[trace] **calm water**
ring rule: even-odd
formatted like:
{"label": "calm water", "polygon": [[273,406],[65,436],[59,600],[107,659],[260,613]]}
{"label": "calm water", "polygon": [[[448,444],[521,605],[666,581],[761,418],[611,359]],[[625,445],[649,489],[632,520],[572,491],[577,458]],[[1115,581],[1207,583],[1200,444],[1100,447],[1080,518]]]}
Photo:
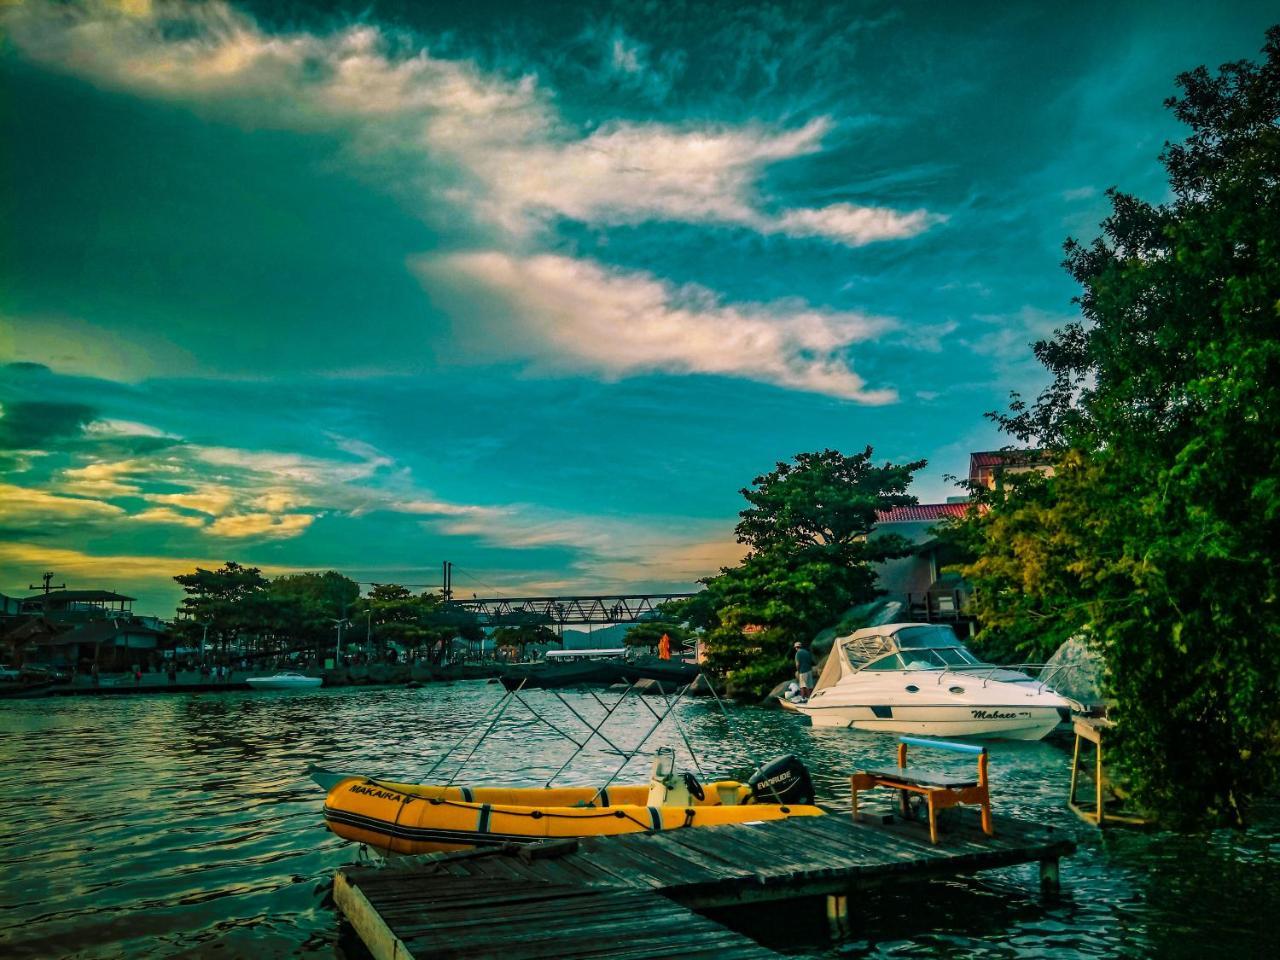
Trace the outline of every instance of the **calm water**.
{"label": "calm water", "polygon": [[[359,848],[334,837],[321,826],[321,794],[304,775],[306,764],[413,780],[425,776],[435,759],[502,695],[497,685],[462,683],[405,689],[36,700],[0,704],[0,953],[8,957],[336,956],[351,948],[326,897],[334,868],[357,859]],[[1250,833],[1219,832],[1189,837],[1116,830],[1099,837],[1063,808],[1069,757],[1059,745],[998,743],[993,746],[992,769],[999,811],[1056,824],[1077,834],[1082,849],[1063,864],[1064,897],[1049,907],[1038,901],[1034,865],[995,872],[976,880],[935,883],[867,897],[854,907],[859,938],[839,945],[800,935],[798,915],[785,914],[770,943],[802,955],[832,957],[1273,956],[1280,921],[1280,817],[1273,811]],[[847,771],[891,758],[893,740],[866,734],[810,730],[799,717],[750,708],[738,711],[739,724],[759,757],[794,751],[807,761],[825,799],[847,798]],[[467,767],[461,782],[537,783],[549,776],[573,749],[514,705]],[[753,765],[713,704],[683,703],[679,715],[709,777]],[[599,751],[579,757],[560,782],[598,782],[618,761]],[[616,738],[630,746],[652,720],[642,705],[628,704]],[[544,715],[567,718],[549,693],[525,694]],[[679,732],[669,723],[652,742],[680,747]],[[587,714],[601,712],[589,694],[567,694]],[[621,779],[644,780],[648,765],[637,760]],[[432,779],[447,779],[453,764],[447,762]]]}

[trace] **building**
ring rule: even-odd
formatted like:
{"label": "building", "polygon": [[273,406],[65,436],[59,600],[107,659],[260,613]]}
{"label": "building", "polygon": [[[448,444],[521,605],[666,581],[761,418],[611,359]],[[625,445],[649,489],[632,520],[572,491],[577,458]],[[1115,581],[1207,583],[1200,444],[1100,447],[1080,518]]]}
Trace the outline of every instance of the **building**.
{"label": "building", "polygon": [[102,670],[129,670],[135,664],[148,666],[170,645],[168,624],[158,618],[138,616],[131,611],[135,598],[104,590],[70,590],[62,588],[46,590],[20,599],[0,596],[0,657],[14,665],[37,664],[86,669],[95,662]]}
{"label": "building", "polygon": [[909,556],[887,561],[877,566],[878,583],[888,599],[904,603],[904,621],[969,623],[964,611],[967,595],[967,586],[958,574],[945,572],[945,568],[962,560],[949,545],[939,540],[934,530],[945,521],[963,518],[972,505],[965,501],[899,507],[880,513],[871,536],[896,535],[913,545],[913,551]]}
{"label": "building", "polygon": [[105,619],[126,619],[132,617],[132,605],[135,599],[109,591],[99,590],[77,590],[57,589],[28,596],[21,601],[21,613],[28,615],[42,615],[58,623],[82,623]]}
{"label": "building", "polygon": [[[986,509],[974,504],[966,497],[955,497],[946,502],[900,507],[880,513],[870,536],[896,534],[915,546],[911,555],[877,565],[878,583],[888,599],[904,604],[904,619],[923,622],[949,622],[968,633],[975,629],[974,619],[965,613],[969,587],[958,574],[945,569],[964,561],[951,546],[938,538],[935,530],[945,521],[962,519],[970,509]],[[968,479],[971,487],[998,490],[1008,475],[1037,471],[1052,475],[1052,465],[1045,451],[984,451],[971,453]]]}
{"label": "building", "polygon": [[1031,472],[1039,472],[1052,476],[1053,468],[1048,454],[1041,450],[978,451],[971,453],[968,479],[971,485],[993,490],[999,488],[1005,476]]}

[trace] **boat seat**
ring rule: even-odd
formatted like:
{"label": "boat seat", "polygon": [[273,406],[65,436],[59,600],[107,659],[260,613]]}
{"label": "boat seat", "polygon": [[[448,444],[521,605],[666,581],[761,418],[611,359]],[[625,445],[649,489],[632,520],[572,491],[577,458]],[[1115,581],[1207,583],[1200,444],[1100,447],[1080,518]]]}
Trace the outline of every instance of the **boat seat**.
{"label": "boat seat", "polygon": [[978,786],[977,777],[956,777],[916,767],[908,767],[879,768],[866,770],[865,773],[880,780],[898,782],[916,786],[946,788],[964,788]]}

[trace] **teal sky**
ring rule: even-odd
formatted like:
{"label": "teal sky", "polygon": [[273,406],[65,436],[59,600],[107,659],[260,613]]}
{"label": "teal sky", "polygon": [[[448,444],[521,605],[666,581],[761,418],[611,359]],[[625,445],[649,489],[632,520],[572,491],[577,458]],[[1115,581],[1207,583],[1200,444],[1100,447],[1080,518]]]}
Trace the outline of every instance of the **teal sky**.
{"label": "teal sky", "polygon": [[233,558],[275,572],[334,568],[362,581],[437,583],[441,560],[454,560],[459,591],[489,593],[685,588],[741,555],[731,536],[744,484],[798,451],[873,445],[879,458],[929,460],[913,491],[926,502],[955,492],[944,477],[966,471],[968,452],[1002,443],[982,415],[1041,382],[1027,345],[1072,316],[1073,286],[1059,265],[1066,236],[1093,237],[1110,185],[1161,201],[1160,146],[1182,134],[1162,104],[1179,70],[1257,55],[1272,4],[1187,4],[589,3],[133,3],[0,3],[0,593],[20,593],[47,568],[74,586],[124,589],[148,612],[172,612],[175,573]]}

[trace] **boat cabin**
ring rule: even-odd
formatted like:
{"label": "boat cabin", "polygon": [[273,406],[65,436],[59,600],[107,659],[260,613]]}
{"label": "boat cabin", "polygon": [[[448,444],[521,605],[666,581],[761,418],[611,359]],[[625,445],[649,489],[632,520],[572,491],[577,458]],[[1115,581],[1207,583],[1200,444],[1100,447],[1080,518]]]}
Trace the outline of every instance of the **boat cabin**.
{"label": "boat cabin", "polygon": [[939,624],[898,623],[858,630],[849,636],[836,639],[831,654],[815,687],[815,691],[834,685],[843,678],[865,671],[958,670],[990,667],[970,651],[959,639],[951,627]]}

